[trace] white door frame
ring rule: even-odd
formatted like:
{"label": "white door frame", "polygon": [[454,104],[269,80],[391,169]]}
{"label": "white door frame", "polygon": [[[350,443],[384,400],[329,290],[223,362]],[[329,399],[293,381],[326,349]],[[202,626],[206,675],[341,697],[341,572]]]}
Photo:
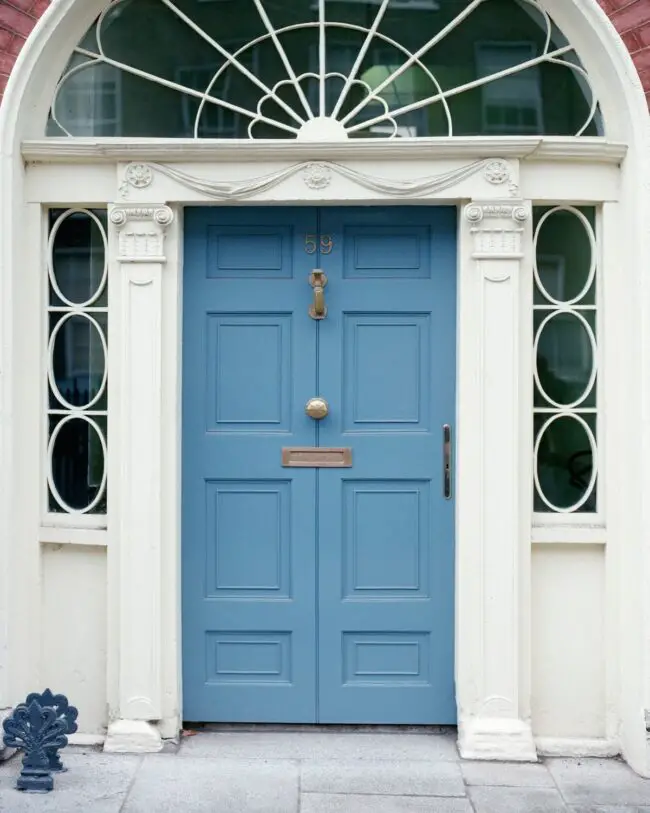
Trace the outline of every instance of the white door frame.
{"label": "white door frame", "polygon": [[[646,644],[650,599],[647,592],[650,514],[641,497],[650,484],[650,426],[643,419],[649,402],[650,294],[641,258],[650,256],[647,222],[648,116],[629,56],[594,0],[545,0],[545,4],[579,51],[601,101],[610,136],[628,145],[597,139],[441,139],[402,143],[312,145],[248,143],[224,146],[198,142],[38,140],[56,77],[68,53],[106,0],[54,0],[20,57],[0,115],[2,263],[0,282],[2,460],[0,573],[21,572],[20,590],[8,578],[2,588],[0,652],[10,650],[12,668],[0,674],[0,705],[16,703],[39,671],[30,643],[40,632],[34,599],[39,590],[39,541],[80,541],[74,530],[43,529],[34,472],[42,467],[39,388],[19,371],[38,366],[40,354],[19,340],[26,324],[40,331],[33,312],[42,301],[42,243],[23,239],[26,228],[42,234],[43,205],[111,205],[111,445],[108,468],[114,484],[107,530],[93,529],[109,548],[109,749],[157,749],[162,738],[177,733],[180,719],[179,616],[179,355],[183,204],[222,202],[336,204],[394,202],[455,203],[461,206],[459,248],[456,673],[461,752],[466,756],[532,760],[536,753],[530,726],[530,542],[607,544],[611,607],[608,702],[613,710],[608,732],[639,772],[650,772],[643,710],[650,707],[650,656]],[[618,429],[604,436],[608,462],[607,527],[534,530],[530,511],[532,428],[530,334],[532,244],[529,202],[602,203],[607,421]],[[153,387],[136,385],[145,371]],[[612,272],[625,264],[627,276]]]}
{"label": "white door frame", "polygon": [[[566,182],[560,139],[546,146],[537,138],[502,143],[471,141],[477,155],[466,155],[468,143],[351,146],[322,148],[321,153],[335,152],[338,160],[280,162],[282,152],[296,158],[296,145],[275,145],[273,162],[262,157],[267,150],[247,143],[206,158],[204,146],[185,145],[195,163],[121,162],[104,147],[102,161],[85,167],[70,193],[76,205],[88,200],[104,175],[114,194],[109,214],[110,298],[110,413],[109,616],[114,680],[110,687],[112,719],[106,745],[107,750],[156,750],[162,736],[178,732],[180,700],[178,571],[180,556],[179,514],[180,334],[179,304],[182,290],[182,217],[184,205],[305,204],[453,203],[459,206],[459,258],[456,506],[456,673],[461,753],[474,758],[533,759],[537,756],[530,725],[530,668],[524,652],[529,643],[532,441],[532,402],[523,381],[532,381],[531,356],[520,349],[531,345],[532,276],[532,231],[529,200],[551,195],[555,200],[617,200],[619,161],[626,148],[608,143],[594,160],[595,143],[579,145],[590,157]],[[25,157],[41,162],[29,168],[27,186],[37,192],[39,204],[54,203],[70,172],[68,147],[62,164],[59,145],[43,141],[24,146]],[[570,138],[563,145],[571,154],[578,148]],[[535,147],[535,161],[522,160]]]}

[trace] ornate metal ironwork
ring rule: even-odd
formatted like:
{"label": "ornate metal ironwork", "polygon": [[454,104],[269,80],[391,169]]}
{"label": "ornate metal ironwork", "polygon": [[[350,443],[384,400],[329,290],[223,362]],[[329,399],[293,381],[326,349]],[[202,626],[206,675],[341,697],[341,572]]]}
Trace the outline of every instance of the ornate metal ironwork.
{"label": "ornate metal ironwork", "polygon": [[[394,7],[391,0],[376,0],[377,12],[367,26],[330,18],[326,15],[326,0],[316,0],[311,7],[317,12],[317,19],[275,27],[262,0],[252,0],[260,25],[260,35],[238,47],[227,47],[212,36],[172,0],[159,0],[162,7],[213,49],[221,65],[207,74],[204,88],[156,74],[111,55],[104,38],[115,11],[126,0],[113,0],[99,17],[94,30],[75,49],[71,66],[59,82],[52,105],[52,119],[64,135],[75,135],[66,128],[65,101],[59,97],[67,82],[87,70],[103,66],[178,92],[197,104],[193,124],[193,136],[198,139],[204,114],[210,107],[248,120],[248,138],[256,138],[255,128],[262,123],[281,135],[320,141],[344,140],[353,135],[383,134],[389,138],[397,136],[406,115],[439,105],[446,122],[447,136],[455,135],[450,99],[543,65],[561,66],[571,72],[586,91],[587,115],[575,135],[583,135],[594,120],[598,105],[587,74],[577,59],[574,46],[560,38],[555,42],[557,31],[548,13],[537,0],[518,0],[519,4],[539,19],[544,43],[539,52],[513,65],[491,70],[470,81],[446,87],[424,60],[430,58],[433,50],[488,0],[469,0],[462,10],[414,52],[380,30],[383,19]],[[297,31],[311,30],[315,36],[316,63],[311,70],[297,70],[290,60],[288,43]],[[331,70],[330,41],[361,34],[353,64],[346,73]],[[250,106],[242,98],[227,99],[218,89],[230,71],[234,71],[257,87],[257,96]],[[372,86],[361,69],[375,47],[395,53],[399,57]],[[284,75],[277,81],[267,83],[262,75],[254,70],[254,57],[259,48],[273,49],[283,68]],[[389,103],[387,99],[414,69],[428,86],[420,98]],[[332,105],[327,104],[331,89],[338,88]],[[309,86],[315,83],[318,93],[309,93]],[[287,102],[287,91],[291,91],[292,103]]]}
{"label": "ornate metal ironwork", "polygon": [[16,788],[21,791],[43,793],[51,791],[53,787],[49,754],[67,745],[67,736],[68,724],[65,717],[58,715],[56,709],[50,706],[43,706],[35,699],[28,704],[21,704],[15,707],[13,714],[3,722],[3,742],[8,747],[19,748],[24,751],[21,773],[17,780]]}
{"label": "ornate metal ironwork", "polygon": [[[106,230],[101,218],[102,212],[79,208],[71,208],[61,213],[52,224],[49,238],[48,255],[49,300],[48,307],[50,330],[48,343],[49,425],[47,480],[51,511],[77,515],[106,513],[107,445],[106,441],[108,365],[107,321],[108,317],[107,294],[108,278]],[[60,239],[73,220],[86,224],[85,243],[71,247]],[[66,376],[64,371],[86,357],[82,375]],[[84,249],[88,255],[87,268],[81,269],[79,265],[79,249]],[[88,359],[94,347],[95,370]],[[93,262],[97,268],[96,279],[91,276]],[[61,351],[65,347],[65,364],[61,364]]]}
{"label": "ornate metal ironwork", "polygon": [[[550,208],[539,217],[534,234],[535,325],[534,346],[534,381],[536,426],[534,480],[537,512],[568,515],[578,512],[593,513],[597,511],[598,452],[597,439],[598,408],[597,387],[599,349],[597,340],[598,280],[598,251],[594,228],[584,212],[575,207],[564,205]],[[560,501],[546,490],[540,471],[544,465],[562,473],[566,492]],[[564,232],[557,222],[558,216],[573,224],[576,232]],[[550,238],[547,242],[540,239],[545,229],[549,229]],[[585,231],[582,244],[575,233],[581,230]],[[548,350],[554,350],[555,359],[547,356]]]}
{"label": "ornate metal ironwork", "polygon": [[[76,707],[70,705],[67,697],[61,694],[53,694],[48,687],[42,694],[32,693],[27,697],[26,702],[28,706],[35,701],[43,707],[53,708],[57,714],[57,718],[65,721],[66,725],[66,735],[74,734],[78,729],[77,721],[78,711]],[[58,752],[60,747],[52,747],[47,749],[50,771],[54,773],[67,771],[67,768],[62,763]]]}

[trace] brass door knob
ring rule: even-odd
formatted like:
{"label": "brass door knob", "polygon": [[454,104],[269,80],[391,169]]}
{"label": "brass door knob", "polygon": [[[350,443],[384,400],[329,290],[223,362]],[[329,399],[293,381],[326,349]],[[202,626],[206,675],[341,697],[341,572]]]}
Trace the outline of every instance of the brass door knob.
{"label": "brass door knob", "polygon": [[320,420],[327,416],[329,411],[329,406],[326,400],[320,397],[310,398],[305,407],[306,414],[314,420]]}

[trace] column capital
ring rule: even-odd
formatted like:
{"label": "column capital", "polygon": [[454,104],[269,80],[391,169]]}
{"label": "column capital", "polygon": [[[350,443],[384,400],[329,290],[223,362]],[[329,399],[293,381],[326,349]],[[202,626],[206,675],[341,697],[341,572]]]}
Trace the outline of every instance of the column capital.
{"label": "column capital", "polygon": [[118,204],[110,207],[109,216],[111,224],[115,227],[118,234],[118,246],[117,261],[122,262],[149,262],[160,263],[165,261],[164,246],[165,232],[174,220],[174,212],[170,207],[164,204],[154,204],[147,206],[133,206]]}
{"label": "column capital", "polygon": [[522,241],[526,223],[531,217],[531,202],[520,199],[498,200],[477,200],[470,203],[464,208],[464,216],[470,225],[470,231],[474,241],[472,256],[476,259],[495,260],[518,260],[523,256]]}

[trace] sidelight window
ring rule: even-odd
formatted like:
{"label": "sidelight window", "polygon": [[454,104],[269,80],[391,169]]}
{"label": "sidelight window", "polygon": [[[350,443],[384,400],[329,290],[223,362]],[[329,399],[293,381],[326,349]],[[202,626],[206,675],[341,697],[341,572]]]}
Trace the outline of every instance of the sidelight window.
{"label": "sidelight window", "polygon": [[595,209],[591,207],[535,207],[534,371],[535,483],[534,509],[541,513],[594,513],[598,511],[598,261],[595,225]]}
{"label": "sidelight window", "polygon": [[75,515],[105,514],[107,506],[106,468],[108,403],[107,398],[108,368],[107,364],[108,302],[106,221],[106,210],[69,209],[49,211],[47,383],[47,510],[51,513]]}

